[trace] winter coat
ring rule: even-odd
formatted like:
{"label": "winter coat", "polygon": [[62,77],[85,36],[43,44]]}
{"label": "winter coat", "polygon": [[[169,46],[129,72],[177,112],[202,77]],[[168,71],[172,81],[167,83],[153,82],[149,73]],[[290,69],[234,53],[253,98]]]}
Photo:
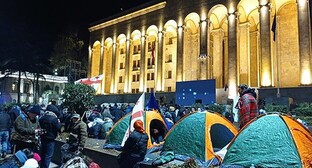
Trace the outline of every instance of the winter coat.
{"label": "winter coat", "polygon": [[41,138],[47,140],[54,140],[61,131],[61,125],[56,115],[52,112],[46,111],[43,116],[39,119],[39,122],[42,129],[45,129],[45,133],[41,135]]}
{"label": "winter coat", "polygon": [[241,128],[247,124],[250,121],[254,118],[258,116],[258,108],[257,101],[254,96],[250,93],[245,93],[240,97],[238,101],[239,117],[240,128]]}
{"label": "winter coat", "polygon": [[36,129],[40,129],[40,125],[38,120],[36,117],[35,121],[31,121],[29,117],[24,113],[22,112],[16,119],[14,123],[14,128],[12,132],[12,139],[14,140],[18,140],[30,143],[34,143],[36,142],[35,137],[35,131]]}
{"label": "winter coat", "polygon": [[79,121],[76,123],[71,123],[68,130],[70,133],[69,139],[68,142],[70,144],[76,144],[83,147],[87,138],[87,126],[83,121]]}
{"label": "winter coat", "polygon": [[143,159],[145,155],[147,150],[147,143],[148,139],[149,139],[147,134],[146,133],[142,134],[141,133],[134,130],[129,136],[125,143],[125,144],[122,151],[127,153],[132,157],[136,157],[138,158],[143,157]]}
{"label": "winter coat", "polygon": [[113,119],[114,123],[115,123],[120,119],[122,118],[124,114],[123,113],[123,112],[120,108],[116,107],[115,107],[111,110],[111,114],[114,118]]}

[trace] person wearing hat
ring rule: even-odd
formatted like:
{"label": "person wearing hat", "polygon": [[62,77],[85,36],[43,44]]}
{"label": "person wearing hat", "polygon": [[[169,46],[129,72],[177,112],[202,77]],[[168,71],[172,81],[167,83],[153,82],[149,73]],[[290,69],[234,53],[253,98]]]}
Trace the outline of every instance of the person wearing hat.
{"label": "person wearing hat", "polygon": [[80,115],[76,113],[74,113],[71,118],[70,121],[70,123],[68,127],[69,137],[67,141],[61,148],[61,159],[63,159],[63,158],[66,154],[71,152],[82,151],[85,144],[85,142],[87,138],[87,124],[80,120]]}
{"label": "person wearing hat", "polygon": [[73,114],[71,118],[71,122],[69,126],[70,137],[69,138],[69,143],[74,144],[80,147],[84,147],[85,142],[87,138],[87,125],[82,120],[81,122],[80,115],[76,113],[74,114]]}
{"label": "person wearing hat", "polygon": [[254,89],[250,88],[246,85],[244,84],[242,84],[238,86],[238,92],[240,96],[237,104],[236,107],[239,111],[239,127],[240,129],[244,127],[247,123],[258,116],[258,106],[256,98],[256,94],[254,91]]}
{"label": "person wearing hat", "polygon": [[33,150],[34,150],[37,144],[36,136],[34,135],[42,131],[41,130],[37,115],[38,116],[39,116],[41,111],[41,107],[38,105],[33,105],[26,109],[26,113],[22,111],[21,113],[16,119],[14,123],[14,128],[12,132],[12,139],[14,143],[15,147],[14,151],[17,151],[25,148],[29,148]]}
{"label": "person wearing hat", "polygon": [[46,111],[49,111],[55,113],[55,114],[59,120],[60,119],[63,117],[63,116],[61,112],[57,106],[53,104],[49,104],[46,108],[45,112]]}

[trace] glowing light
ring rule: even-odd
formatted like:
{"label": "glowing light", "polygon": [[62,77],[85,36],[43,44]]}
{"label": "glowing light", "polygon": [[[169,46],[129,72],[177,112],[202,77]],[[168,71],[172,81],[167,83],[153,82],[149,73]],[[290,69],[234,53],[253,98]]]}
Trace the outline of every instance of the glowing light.
{"label": "glowing light", "polygon": [[265,86],[270,86],[271,85],[271,81],[270,76],[268,72],[265,72],[262,77],[262,84],[260,85]]}
{"label": "glowing light", "polygon": [[306,85],[311,84],[311,74],[309,69],[304,69],[301,75],[301,83],[302,85]]}
{"label": "glowing light", "polygon": [[121,45],[122,44],[126,41],[126,38],[123,38],[119,40],[119,44]]}
{"label": "glowing light", "polygon": [[306,0],[297,0],[299,6],[306,6],[308,1]]}
{"label": "glowing light", "polygon": [[229,88],[228,98],[230,99],[234,99],[237,95],[237,89],[236,91],[237,87],[235,80],[230,80],[229,82],[229,86],[228,90]]}

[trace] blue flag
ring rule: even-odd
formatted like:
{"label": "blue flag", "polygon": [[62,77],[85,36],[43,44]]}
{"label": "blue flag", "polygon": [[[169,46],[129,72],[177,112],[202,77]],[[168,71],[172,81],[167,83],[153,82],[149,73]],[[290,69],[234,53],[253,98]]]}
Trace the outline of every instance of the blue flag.
{"label": "blue flag", "polygon": [[[160,114],[160,109],[158,105],[157,101],[155,97],[155,95],[153,91],[151,91],[150,97],[148,102],[147,105],[147,109],[150,109],[148,110],[152,109],[157,110]],[[162,113],[161,115],[169,131],[172,128],[173,124],[168,121]]]}
{"label": "blue flag", "polygon": [[156,99],[153,91],[151,91],[150,98],[147,104],[147,108],[150,109],[158,110],[160,113],[160,110]]}

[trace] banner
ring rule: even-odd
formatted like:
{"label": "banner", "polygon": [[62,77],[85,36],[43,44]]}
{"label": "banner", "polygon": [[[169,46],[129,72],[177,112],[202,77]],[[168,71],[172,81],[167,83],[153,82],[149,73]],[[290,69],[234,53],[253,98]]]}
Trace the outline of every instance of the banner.
{"label": "banner", "polygon": [[98,89],[103,79],[103,74],[93,77],[89,78],[83,78],[78,80],[74,82],[75,84],[80,83],[85,84],[92,87],[96,90]]}
{"label": "banner", "polygon": [[144,111],[145,95],[145,91],[140,97],[133,108],[131,116],[130,126],[129,124],[127,131],[125,133],[121,146],[124,146],[124,144],[127,139],[131,133],[132,131],[133,133],[134,128],[133,126],[135,121],[140,120],[144,123],[142,124],[145,125],[144,122],[144,115],[143,117]]}

